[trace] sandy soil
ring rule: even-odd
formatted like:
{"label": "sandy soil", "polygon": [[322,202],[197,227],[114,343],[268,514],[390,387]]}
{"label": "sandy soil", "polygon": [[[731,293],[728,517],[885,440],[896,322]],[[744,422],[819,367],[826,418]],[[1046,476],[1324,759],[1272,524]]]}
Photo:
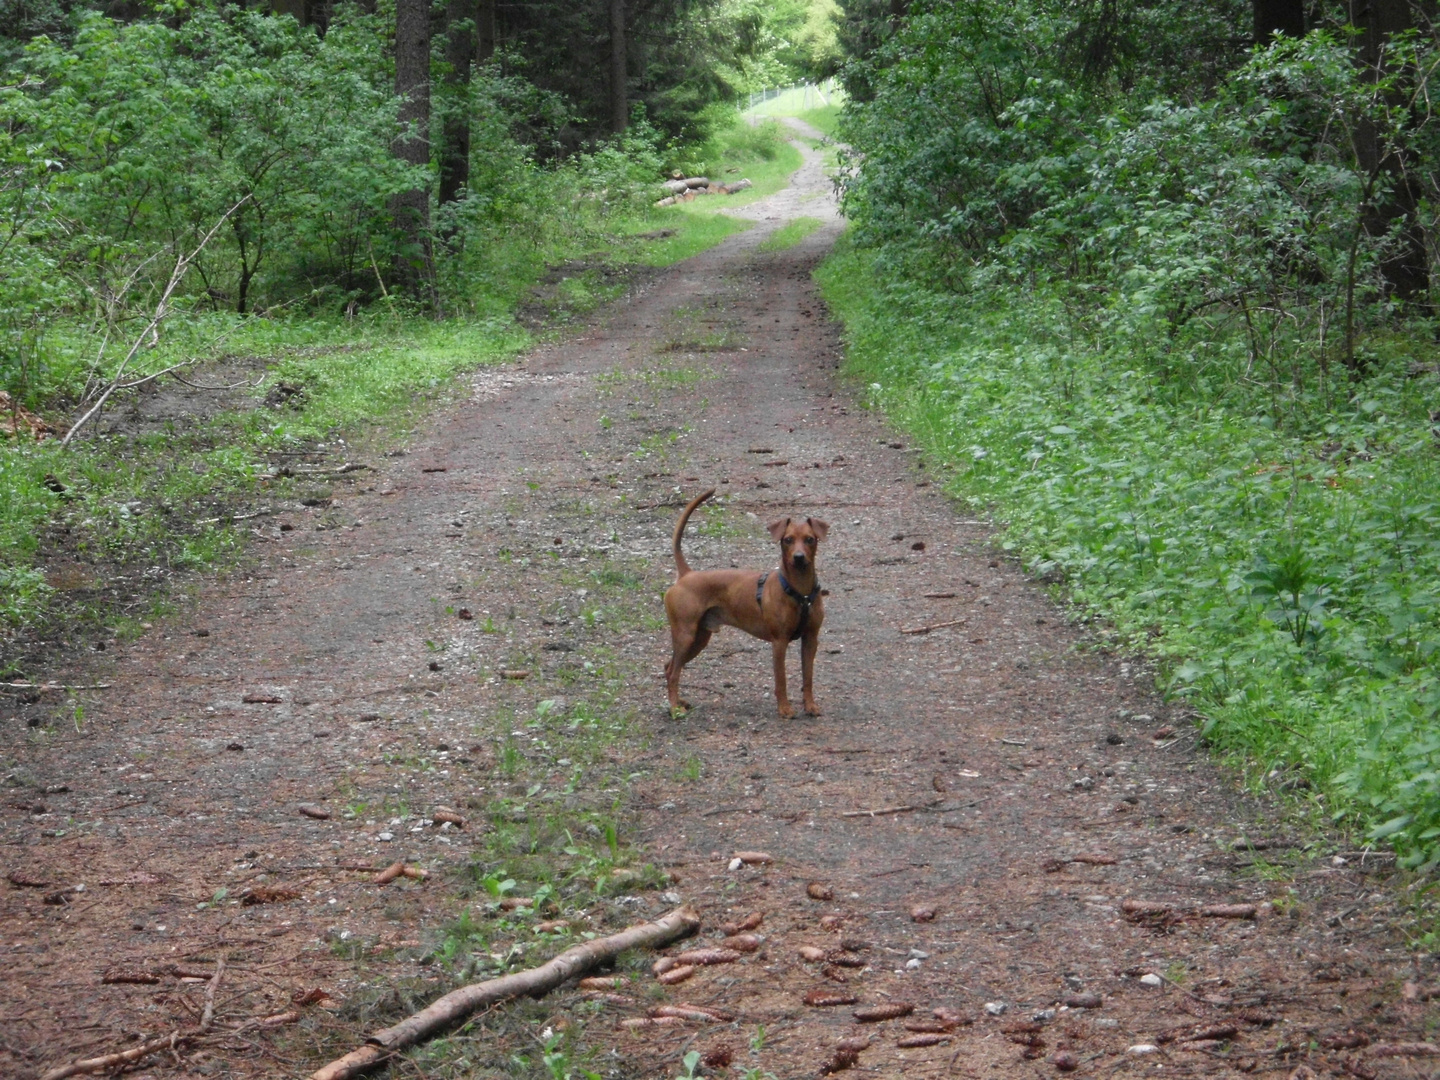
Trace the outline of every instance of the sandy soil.
{"label": "sandy soil", "polygon": [[[183,616],[54,679],[96,687],[22,706],[6,719],[0,896],[0,1075],[21,1077],[199,1023],[207,981],[223,957],[212,1033],[142,1062],[141,1075],[297,1076],[363,1038],[377,991],[441,985],[421,950],[470,902],[465,871],[498,796],[518,800],[502,769],[502,742],[549,769],[522,720],[543,700],[576,699],[606,671],[620,688],[606,708],[629,725],[565,792],[566,759],[541,781],[576,818],[624,793],[625,838],[671,875],[665,886],[614,897],[591,912],[597,930],[695,901],[710,945],[724,923],[758,912],[760,949],[666,990],[642,980],[625,1001],[591,1002],[569,989],[518,1010],[532,1031],[492,1018],[492,1038],[534,1054],[538,1027],[577,1021],[604,1076],[673,1077],[687,1048],[786,1077],[815,1076],[828,1064],[882,1077],[1158,1074],[1420,1076],[1435,1068],[1426,1036],[1436,1020],[1432,962],[1407,947],[1385,859],[1345,852],[1290,827],[1197,748],[1189,718],[1152,695],[1144,665],[1108,654],[994,546],[991,527],[945,497],[938,477],[835,376],[841,345],[809,278],[839,230],[816,153],[791,191],[745,208],[758,227],[658,276],[580,335],[474,377],[474,393],[332,502],[258,528],[251,569],[205,587]],[[768,646],[726,630],[685,673],[691,713],[670,719],[659,674],[668,646],[657,596],[670,583],[669,534],[684,499],[713,484],[721,501],[697,514],[686,547],[694,566],[775,565],[764,523],[799,512],[831,523],[818,565],[829,596],[816,685],[824,716],[780,721],[771,698]],[[662,1000],[705,1004],[736,1016],[730,1024],[662,1026],[638,1038],[620,1023]],[[757,249],[773,225],[798,214],[825,218],[827,227],[781,253]],[[430,870],[429,880],[375,886],[372,871],[399,858]],[[913,1005],[910,1015],[860,1024],[855,1008]],[[463,830],[434,825],[439,805],[472,818]],[[1254,917],[1211,917],[1209,904],[1252,904]],[[806,1005],[812,990],[855,998],[855,1005]],[[502,1064],[453,1075],[506,1076]],[[852,1065],[837,1045],[864,1040]],[[1134,914],[1125,900],[1170,905]],[[732,867],[736,851],[769,858]],[[271,903],[234,903],[269,888]]]}

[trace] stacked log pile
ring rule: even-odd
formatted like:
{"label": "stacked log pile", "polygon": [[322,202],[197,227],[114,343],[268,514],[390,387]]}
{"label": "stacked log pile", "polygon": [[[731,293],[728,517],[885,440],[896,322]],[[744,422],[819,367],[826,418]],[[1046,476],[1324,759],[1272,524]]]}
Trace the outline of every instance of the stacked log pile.
{"label": "stacked log pile", "polygon": [[664,182],[663,188],[670,193],[655,203],[658,208],[691,201],[700,196],[717,194],[722,195],[738,192],[753,187],[751,180],[743,179],[728,184],[717,182],[704,177],[696,177],[684,178],[678,176]]}

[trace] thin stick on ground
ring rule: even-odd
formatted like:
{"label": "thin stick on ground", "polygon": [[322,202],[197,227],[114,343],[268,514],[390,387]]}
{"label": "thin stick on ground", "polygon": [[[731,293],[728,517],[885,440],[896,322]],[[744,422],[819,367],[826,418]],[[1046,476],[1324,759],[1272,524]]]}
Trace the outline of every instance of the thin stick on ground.
{"label": "thin stick on ground", "polygon": [[632,948],[658,947],[694,933],[700,927],[700,917],[692,907],[682,906],[653,922],[632,926],[617,934],[568,949],[540,967],[467,986],[447,994],[399,1024],[370,1035],[367,1044],[313,1073],[309,1080],[347,1080],[381,1064],[397,1052],[424,1041],[458,1023],[480,1009],[519,996],[538,996]]}
{"label": "thin stick on ground", "polygon": [[121,1066],[135,1063],[150,1055],[168,1049],[176,1049],[189,1038],[177,1030],[170,1034],[155,1038],[130,1049],[96,1058],[81,1060],[52,1070],[42,1075],[41,1080],[63,1080],[67,1077],[111,1070]]}
{"label": "thin stick on ground", "polygon": [[899,632],[903,635],[915,635],[926,634],[934,630],[950,627],[965,625],[969,618],[958,619],[910,628],[902,628]]}
{"label": "thin stick on ground", "polygon": [[214,972],[206,986],[203,1012],[198,1030],[184,1032],[179,1030],[147,1041],[130,1049],[94,1058],[80,1060],[51,1070],[42,1076],[40,1080],[59,1080],[78,1075],[109,1071],[138,1062],[151,1055],[167,1050],[175,1051],[193,1040],[210,1032],[214,1021],[215,995],[225,970],[225,960],[219,958]]}
{"label": "thin stick on ground", "polygon": [[201,1032],[208,1032],[214,1022],[215,994],[225,969],[225,961],[223,957],[218,957],[216,969],[206,988],[204,1000],[204,1007],[200,1027]]}

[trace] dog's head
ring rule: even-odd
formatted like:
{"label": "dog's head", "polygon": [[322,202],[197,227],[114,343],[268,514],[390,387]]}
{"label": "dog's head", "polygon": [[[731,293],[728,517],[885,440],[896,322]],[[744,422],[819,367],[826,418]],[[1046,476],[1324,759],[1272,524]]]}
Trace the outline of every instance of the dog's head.
{"label": "dog's head", "polygon": [[814,518],[797,519],[785,518],[771,523],[767,528],[771,535],[781,546],[782,568],[792,576],[813,569],[819,542],[825,538],[828,532],[828,524],[822,520]]}

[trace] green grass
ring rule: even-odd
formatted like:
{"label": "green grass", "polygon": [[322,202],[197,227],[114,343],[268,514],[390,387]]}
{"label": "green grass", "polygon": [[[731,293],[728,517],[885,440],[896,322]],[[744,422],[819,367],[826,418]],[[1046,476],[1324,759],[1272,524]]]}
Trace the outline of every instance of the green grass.
{"label": "green grass", "polygon": [[693,211],[691,203],[683,207],[663,208],[654,212],[644,223],[654,228],[674,230],[674,235],[648,243],[633,256],[631,260],[648,266],[661,267],[668,266],[713,247],[730,235],[751,228],[753,223],[724,215]]}
{"label": "green grass", "polygon": [[845,99],[844,91],[837,87],[825,91],[823,98],[813,87],[807,92],[803,86],[783,91],[777,96],[750,109],[745,110],[745,115],[770,117],[783,116],[799,116],[809,111],[831,107],[843,106]]}
{"label": "green grass", "polygon": [[1277,412],[1265,381],[1227,378],[1219,362],[1234,325],[1198,320],[1179,338],[1128,332],[1124,311],[1079,333],[1062,291],[1042,284],[977,283],[973,290],[944,293],[888,272],[874,255],[843,244],[818,274],[827,301],[846,323],[848,373],[868,387],[868,396],[930,451],[954,494],[1006,524],[1002,542],[1038,573],[1065,582],[1070,601],[1105,618],[1112,647],[1146,652],[1159,664],[1162,690],[1199,713],[1201,736],[1271,789],[1291,792],[1314,811],[1397,847],[1405,865],[1430,869],[1440,856],[1440,449],[1427,413],[1440,379],[1406,374],[1415,354],[1433,356],[1434,346],[1419,341],[1368,341],[1377,359],[1350,401],[1291,401]]}
{"label": "green grass", "polygon": [[758,246],[760,250],[770,252],[785,250],[798,244],[815,231],[823,226],[823,222],[814,217],[800,217],[789,222],[777,229]]}
{"label": "green grass", "polygon": [[836,133],[843,108],[842,104],[832,104],[802,111],[797,114],[798,118],[819,130],[827,136],[834,137]]}

